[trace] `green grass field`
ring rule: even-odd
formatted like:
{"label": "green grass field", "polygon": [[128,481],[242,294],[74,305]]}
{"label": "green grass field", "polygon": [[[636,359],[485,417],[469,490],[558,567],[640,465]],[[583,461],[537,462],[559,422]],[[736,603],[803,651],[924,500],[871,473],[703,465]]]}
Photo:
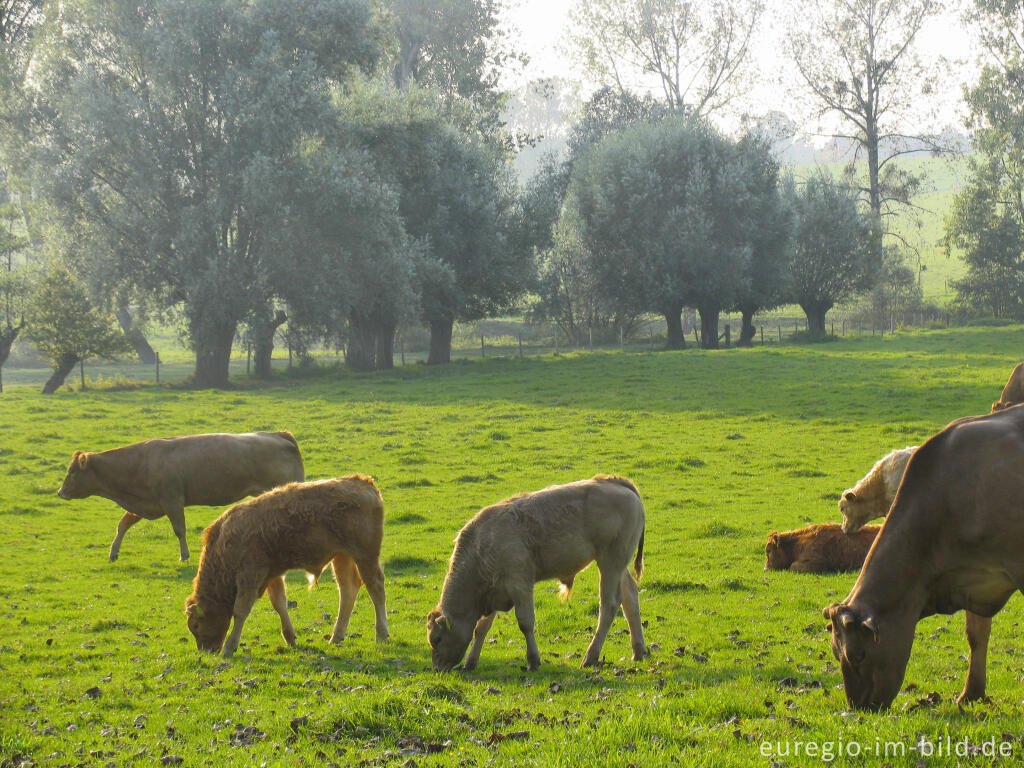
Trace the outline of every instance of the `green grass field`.
{"label": "green grass field", "polygon": [[[163,388],[43,395],[21,386],[0,395],[0,526],[5,544],[0,579],[0,765],[201,766],[447,765],[786,766],[822,764],[821,754],[793,756],[794,743],[859,744],[862,756],[834,758],[834,765],[989,765],[991,757],[924,756],[909,749],[921,741],[1011,742],[1015,757],[1024,754],[1024,640],[1019,633],[1024,601],[1016,597],[995,620],[989,659],[989,701],[959,711],[955,703],[967,669],[962,615],[922,620],[903,691],[887,715],[848,713],[820,609],[846,595],[856,576],[763,572],[766,534],[837,518],[836,499],[887,450],[922,441],[957,416],[986,412],[1024,351],[1024,326],[852,338],[828,344],[709,352],[606,353],[499,359],[365,375],[333,371],[288,386],[220,392],[193,392]],[[198,558],[200,531],[222,510],[202,507],[187,510],[193,560],[180,564],[168,521],[142,522],[128,533],[117,563],[106,562],[119,511],[106,499],[63,502],[55,495],[73,449],[101,450],[156,435],[289,428],[302,446],[309,479],[361,472],[376,476],[387,506],[384,552],[392,640],[379,648],[373,641],[373,608],[363,592],[343,646],[327,645],[338,602],[329,576],[310,592],[301,573],[288,577],[299,648],[286,648],[268,602],[256,604],[234,660],[198,654],[181,613]],[[527,674],[522,637],[511,614],[499,617],[475,673],[432,673],[423,620],[437,599],[456,531],[478,508],[515,493],[600,473],[619,472],[636,481],[647,507],[646,570],[640,600],[652,659],[634,664],[621,614],[603,650],[607,664],[596,671],[578,668],[597,616],[597,571],[583,572],[569,604],[559,602],[553,582],[536,586],[541,670]],[[875,756],[878,740],[902,743],[905,757]]]}

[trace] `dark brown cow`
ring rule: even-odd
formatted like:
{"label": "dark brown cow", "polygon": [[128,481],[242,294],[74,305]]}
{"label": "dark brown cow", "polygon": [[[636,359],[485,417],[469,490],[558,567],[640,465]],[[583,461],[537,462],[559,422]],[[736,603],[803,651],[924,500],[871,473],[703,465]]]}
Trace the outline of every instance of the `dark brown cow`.
{"label": "dark brown cow", "polygon": [[766,545],[766,561],[765,570],[787,570],[812,573],[851,571],[860,570],[881,526],[875,525],[866,526],[851,534],[845,534],[839,524],[828,523],[812,525],[796,530],[782,533],[772,532]]}
{"label": "dark brown cow", "polygon": [[[339,644],[344,638],[360,586],[365,583],[376,611],[376,639],[380,643],[389,637],[385,600],[384,575],[379,560],[383,534],[384,508],[380,493],[370,477],[355,475],[341,478],[286,485],[235,506],[223,513],[204,532],[204,544],[192,592],[185,604],[187,624],[201,651],[217,652],[223,647],[223,656],[230,657],[238,647],[243,626],[256,600],[264,591],[281,620],[282,635],[289,645],[295,646],[296,633],[288,615],[284,575],[290,569],[304,569],[314,583],[329,562],[332,566],[339,593],[339,610],[330,642]],[[224,639],[233,618],[231,635]]]}
{"label": "dark brown cow", "polygon": [[991,411],[994,412],[1008,408],[1012,406],[1024,403],[1024,362],[1017,365],[1013,370],[1001,394],[1000,399],[992,404]]}
{"label": "dark brown cow", "polygon": [[920,447],[909,462],[897,496],[855,585],[846,599],[825,609],[832,635],[832,650],[840,663],[850,706],[878,711],[889,706],[900,690],[919,619],[930,615],[968,610],[967,633],[972,653],[967,683],[959,701],[969,701],[985,695],[985,665],[990,621],[1014,592],[1024,587],[1024,504],[1024,408],[1013,408],[955,421]]}
{"label": "dark brown cow", "polygon": [[153,520],[167,516],[179,541],[181,561],[187,560],[190,554],[186,540],[184,507],[196,505],[223,506],[287,483],[304,480],[304,466],[295,438],[288,432],[239,434],[217,433],[149,440],[97,453],[75,452],[58,495],[67,501],[97,495],[113,501],[126,510],[117,527],[117,533],[110,547],[109,561],[116,561],[125,532],[142,518]]}

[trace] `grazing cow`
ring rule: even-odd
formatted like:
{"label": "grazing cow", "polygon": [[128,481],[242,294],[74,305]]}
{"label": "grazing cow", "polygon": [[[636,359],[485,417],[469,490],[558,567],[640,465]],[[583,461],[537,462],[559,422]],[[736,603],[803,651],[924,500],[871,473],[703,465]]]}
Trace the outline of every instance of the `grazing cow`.
{"label": "grazing cow", "polygon": [[434,670],[452,670],[462,659],[472,637],[475,641],[465,663],[465,669],[473,670],[497,611],[515,610],[518,624],[526,640],[528,669],[536,670],[542,662],[534,634],[534,583],[557,578],[563,584],[563,595],[569,595],[575,575],[595,560],[600,572],[600,604],[598,626],[582,666],[599,664],[602,646],[620,604],[628,624],[635,661],[650,655],[643,639],[637,583],[627,570],[634,551],[633,570],[639,580],[643,570],[644,506],[633,483],[623,477],[599,475],[592,478],[516,496],[481,510],[459,532],[438,607],[429,614],[427,623]]}
{"label": "grazing cow", "polygon": [[782,533],[772,532],[766,545],[766,561],[765,570],[787,570],[811,573],[820,573],[859,570],[881,526],[867,526],[852,534],[845,534],[837,523],[811,525],[801,529]]}
{"label": "grazing cow", "polygon": [[[371,478],[357,475],[342,478],[286,485],[239,504],[224,512],[203,533],[203,548],[192,592],[185,602],[187,624],[201,651],[216,652],[223,648],[223,657],[230,657],[238,647],[243,625],[255,601],[266,591],[271,604],[280,617],[283,638],[294,647],[296,634],[288,615],[284,574],[290,569],[302,569],[308,572],[312,586],[330,561],[339,592],[339,611],[330,642],[339,644],[344,638],[359,589],[364,582],[376,611],[376,639],[380,643],[389,637],[385,600],[384,575],[379,560],[383,534],[384,509],[380,494]],[[230,636],[224,640],[233,617],[234,623]]]}
{"label": "grazing cow", "polygon": [[876,462],[868,474],[864,477],[852,488],[844,491],[839,501],[839,509],[843,517],[842,530],[846,533],[853,533],[872,520],[883,517],[887,514],[902,479],[906,466],[917,447],[911,446],[905,448],[894,450]]}
{"label": "grazing cow", "polygon": [[840,662],[848,703],[855,708],[878,710],[889,706],[900,689],[911,650],[917,621],[932,614],[968,610],[967,633],[971,654],[967,683],[958,701],[970,701],[985,695],[985,665],[990,621],[1015,591],[1024,587],[1024,473],[1017,470],[1024,462],[1024,408],[1012,408],[987,415],[964,418],[950,424],[915,451],[885,523],[849,596],[823,610],[830,623],[832,651]]}
{"label": "grazing cow", "polygon": [[153,520],[167,516],[179,541],[181,561],[187,560],[190,554],[186,539],[184,508],[193,505],[223,506],[287,483],[304,480],[304,466],[295,438],[288,432],[239,434],[206,434],[149,440],[97,453],[75,451],[58,495],[67,500],[98,495],[113,501],[126,510],[119,523],[109,553],[109,561],[116,561],[125,532],[143,518]]}
{"label": "grazing cow", "polygon": [[1018,404],[1024,403],[1024,362],[1017,365],[1013,370],[1001,394],[999,401],[994,402],[991,407],[991,412],[1002,410]]}

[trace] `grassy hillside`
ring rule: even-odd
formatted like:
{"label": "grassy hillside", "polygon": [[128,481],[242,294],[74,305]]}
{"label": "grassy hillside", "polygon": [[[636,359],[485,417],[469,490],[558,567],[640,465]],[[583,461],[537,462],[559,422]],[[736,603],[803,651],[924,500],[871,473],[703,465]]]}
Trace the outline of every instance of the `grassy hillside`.
{"label": "grassy hillside", "polygon": [[[903,691],[888,715],[848,714],[820,609],[846,595],[856,576],[763,572],[766,534],[837,518],[836,499],[889,449],[918,443],[956,417],[986,411],[1024,350],[1024,326],[856,338],[819,346],[676,353],[602,353],[518,360],[500,359],[371,375],[331,374],[295,386],[232,392],[189,392],[155,388],[116,392],[63,392],[48,398],[22,387],[0,396],[0,529],[7,544],[0,568],[0,764],[62,765],[402,765],[772,765],[764,750],[806,741],[876,744],[876,737],[913,746],[923,739],[1009,740],[1021,755],[1024,705],[1020,682],[1024,601],[1015,597],[993,623],[987,702],[959,711],[954,701],[966,672],[962,615],[922,620]],[[286,648],[268,602],[257,602],[233,661],[198,654],[181,614],[198,558],[200,531],[222,510],[199,507],[186,511],[193,560],[182,564],[167,520],[140,523],[128,533],[116,564],[106,562],[119,511],[105,499],[64,502],[54,495],[73,449],[101,450],[156,435],[289,428],[301,444],[310,479],[361,471],[376,476],[388,508],[383,557],[393,640],[378,648],[373,641],[373,606],[362,593],[343,646],[327,645],[338,602],[329,576],[310,592],[301,573],[288,577],[299,648]],[[604,668],[578,669],[597,617],[597,569],[582,573],[569,604],[558,602],[554,583],[537,586],[538,639],[544,663],[538,673],[524,673],[524,643],[512,615],[500,615],[476,672],[432,673],[423,622],[438,597],[456,531],[480,507],[514,493],[599,473],[620,472],[636,481],[647,506],[646,569],[640,601],[653,658],[633,664],[621,615],[604,648]],[[841,758],[836,765],[915,764],[915,751],[903,759]],[[927,765],[988,764],[990,759],[932,756]],[[814,765],[822,759],[789,756],[774,765]]]}

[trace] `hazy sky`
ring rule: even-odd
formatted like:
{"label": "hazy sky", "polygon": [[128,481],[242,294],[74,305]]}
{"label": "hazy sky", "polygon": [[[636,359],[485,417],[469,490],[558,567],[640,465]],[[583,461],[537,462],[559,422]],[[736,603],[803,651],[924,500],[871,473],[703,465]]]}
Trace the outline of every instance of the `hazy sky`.
{"label": "hazy sky", "polygon": [[[519,30],[519,49],[529,54],[531,60],[525,71],[509,76],[506,83],[512,87],[537,78],[556,75],[578,78],[582,75],[574,69],[566,38],[569,22],[569,12],[575,0],[507,0],[509,4],[506,14],[508,23]],[[762,113],[772,109],[782,109],[796,119],[806,119],[797,100],[788,95],[789,89],[799,90],[793,71],[782,50],[784,31],[781,20],[787,4],[784,0],[770,2],[751,53],[763,81],[752,94],[746,107],[753,113]],[[973,80],[976,70],[973,37],[962,28],[956,13],[951,12],[930,21],[919,37],[920,47],[926,57],[943,55],[958,62],[941,97],[945,103],[941,122],[959,124],[957,111],[962,82]],[[817,128],[829,133],[834,127],[827,124],[819,126],[807,123],[806,128],[812,132]],[[593,88],[583,88],[585,94]]]}

